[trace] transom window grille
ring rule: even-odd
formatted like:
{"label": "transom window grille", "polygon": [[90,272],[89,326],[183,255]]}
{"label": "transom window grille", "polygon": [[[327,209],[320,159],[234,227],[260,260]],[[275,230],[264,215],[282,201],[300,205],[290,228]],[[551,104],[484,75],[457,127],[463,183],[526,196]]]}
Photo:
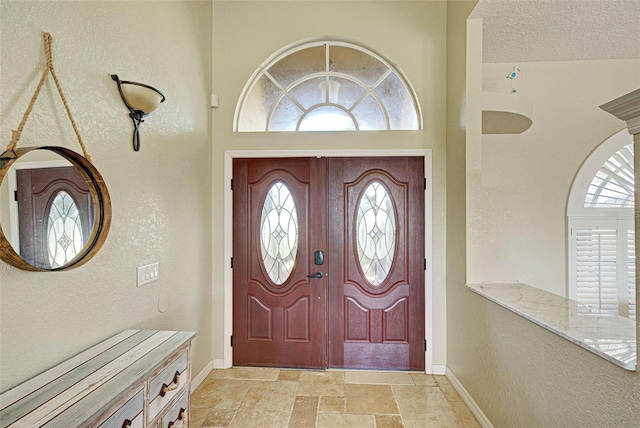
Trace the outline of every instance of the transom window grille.
{"label": "transom window grille", "polygon": [[47,225],[47,239],[48,245],[49,261],[51,268],[57,268],[65,265],[74,258],[82,250],[84,243],[82,229],[82,224],[78,207],[72,197],[66,191],[61,191],[57,193],[49,210]]}
{"label": "transom window grille", "polygon": [[277,181],[270,187],[263,204],[260,223],[260,234],[261,252],[263,265],[270,279],[277,285],[283,284],[290,276],[294,268],[298,250],[298,220],[296,207],[291,193],[285,182]]}
{"label": "transom window grille", "polygon": [[586,195],[584,203],[586,207],[602,207],[606,208],[621,207],[634,207],[634,170],[633,163],[634,155],[632,142],[612,155],[598,170],[593,178]]}
{"label": "transom window grille", "polygon": [[257,71],[246,85],[237,107],[234,128],[240,132],[302,131],[417,130],[422,128],[420,109],[415,93],[408,81],[399,70],[383,57],[361,46],[337,40],[322,40],[298,46],[276,55]]}
{"label": "transom window grille", "polygon": [[571,191],[568,208],[569,226],[570,280],[569,297],[583,304],[587,313],[608,313],[632,318],[636,318],[635,243],[635,231],[633,218],[634,196],[634,151],[630,135],[624,130],[608,139],[591,154],[578,173]]}
{"label": "transom window grille", "polygon": [[356,246],[359,263],[366,279],[372,286],[380,286],[388,276],[394,260],[396,241],[396,218],[393,203],[389,194],[383,184],[378,181],[374,181],[365,188],[360,198],[356,215]]}

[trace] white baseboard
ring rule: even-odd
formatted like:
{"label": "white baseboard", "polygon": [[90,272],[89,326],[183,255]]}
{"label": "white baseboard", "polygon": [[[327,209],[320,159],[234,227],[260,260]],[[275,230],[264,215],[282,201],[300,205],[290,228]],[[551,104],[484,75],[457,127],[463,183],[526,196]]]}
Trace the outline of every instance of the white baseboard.
{"label": "white baseboard", "polygon": [[448,378],[452,385],[462,398],[483,428],[494,428],[492,424],[471,396],[464,387],[450,370],[446,367],[446,377]]}
{"label": "white baseboard", "polygon": [[210,361],[197,376],[194,377],[191,382],[191,393],[202,383],[209,373],[213,370],[214,366],[214,361]]}
{"label": "white baseboard", "polygon": [[229,367],[225,367],[224,360],[225,359],[216,359],[212,361],[213,365],[213,368],[216,369],[220,369],[231,368]]}
{"label": "white baseboard", "polygon": [[446,373],[446,369],[447,369],[446,365],[432,365],[432,373],[428,373],[434,375],[445,375]]}

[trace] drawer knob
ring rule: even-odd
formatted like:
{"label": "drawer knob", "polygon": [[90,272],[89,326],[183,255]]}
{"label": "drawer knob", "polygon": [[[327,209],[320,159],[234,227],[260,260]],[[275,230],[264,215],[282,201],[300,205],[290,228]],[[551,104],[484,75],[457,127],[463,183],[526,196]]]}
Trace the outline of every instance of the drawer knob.
{"label": "drawer knob", "polygon": [[131,423],[132,424],[131,420],[127,419],[125,419],[122,425],[122,428],[127,428],[131,427]]}
{"label": "drawer knob", "polygon": [[159,395],[163,398],[167,392],[173,391],[179,388],[180,376],[180,374],[177,370],[172,381],[173,382],[169,385],[165,384],[163,384]]}

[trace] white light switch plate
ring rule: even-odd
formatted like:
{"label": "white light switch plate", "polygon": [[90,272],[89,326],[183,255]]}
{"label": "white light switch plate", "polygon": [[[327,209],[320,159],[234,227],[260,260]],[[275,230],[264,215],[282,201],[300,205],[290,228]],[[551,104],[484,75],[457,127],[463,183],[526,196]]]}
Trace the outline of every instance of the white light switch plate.
{"label": "white light switch plate", "polygon": [[137,286],[139,287],[159,279],[159,262],[154,262],[156,263],[152,263],[140,266],[137,269]]}

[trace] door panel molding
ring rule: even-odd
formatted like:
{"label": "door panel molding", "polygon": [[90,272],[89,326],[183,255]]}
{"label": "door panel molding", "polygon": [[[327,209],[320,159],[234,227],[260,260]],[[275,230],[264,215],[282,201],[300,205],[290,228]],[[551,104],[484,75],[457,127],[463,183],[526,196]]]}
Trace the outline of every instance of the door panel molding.
{"label": "door panel molding", "polygon": [[261,300],[259,297],[249,293],[247,296],[247,305],[250,318],[248,328],[248,340],[253,341],[273,341],[272,314],[272,308]]}
{"label": "door panel molding", "polygon": [[[437,293],[438,301],[434,301],[432,266],[433,251],[432,232],[433,226],[432,149],[401,149],[399,150],[228,150],[224,152],[224,207],[224,258],[225,262],[224,275],[224,323],[223,327],[224,343],[223,367],[231,367],[233,359],[233,350],[230,341],[233,329],[233,271],[228,262],[233,255],[232,243],[233,193],[229,185],[233,175],[233,158],[265,158],[308,157],[312,156],[325,157],[389,157],[422,156],[424,160],[426,182],[425,197],[425,251],[426,259],[425,282],[425,336],[429,344],[425,357],[425,373],[434,373],[434,370],[442,366],[433,364],[434,345],[443,353],[446,346],[445,342],[434,344],[433,337],[433,327],[435,323],[440,328],[446,328],[446,316],[440,315],[436,321],[434,314],[434,307],[442,307],[446,305],[444,293]],[[391,364],[387,367],[393,368]]]}
{"label": "door panel molding", "polygon": [[[284,339],[285,342],[298,342],[307,343],[311,341],[310,318],[310,300],[308,296],[303,296],[289,305],[284,307],[285,330]],[[303,318],[304,322],[299,321]]]}

